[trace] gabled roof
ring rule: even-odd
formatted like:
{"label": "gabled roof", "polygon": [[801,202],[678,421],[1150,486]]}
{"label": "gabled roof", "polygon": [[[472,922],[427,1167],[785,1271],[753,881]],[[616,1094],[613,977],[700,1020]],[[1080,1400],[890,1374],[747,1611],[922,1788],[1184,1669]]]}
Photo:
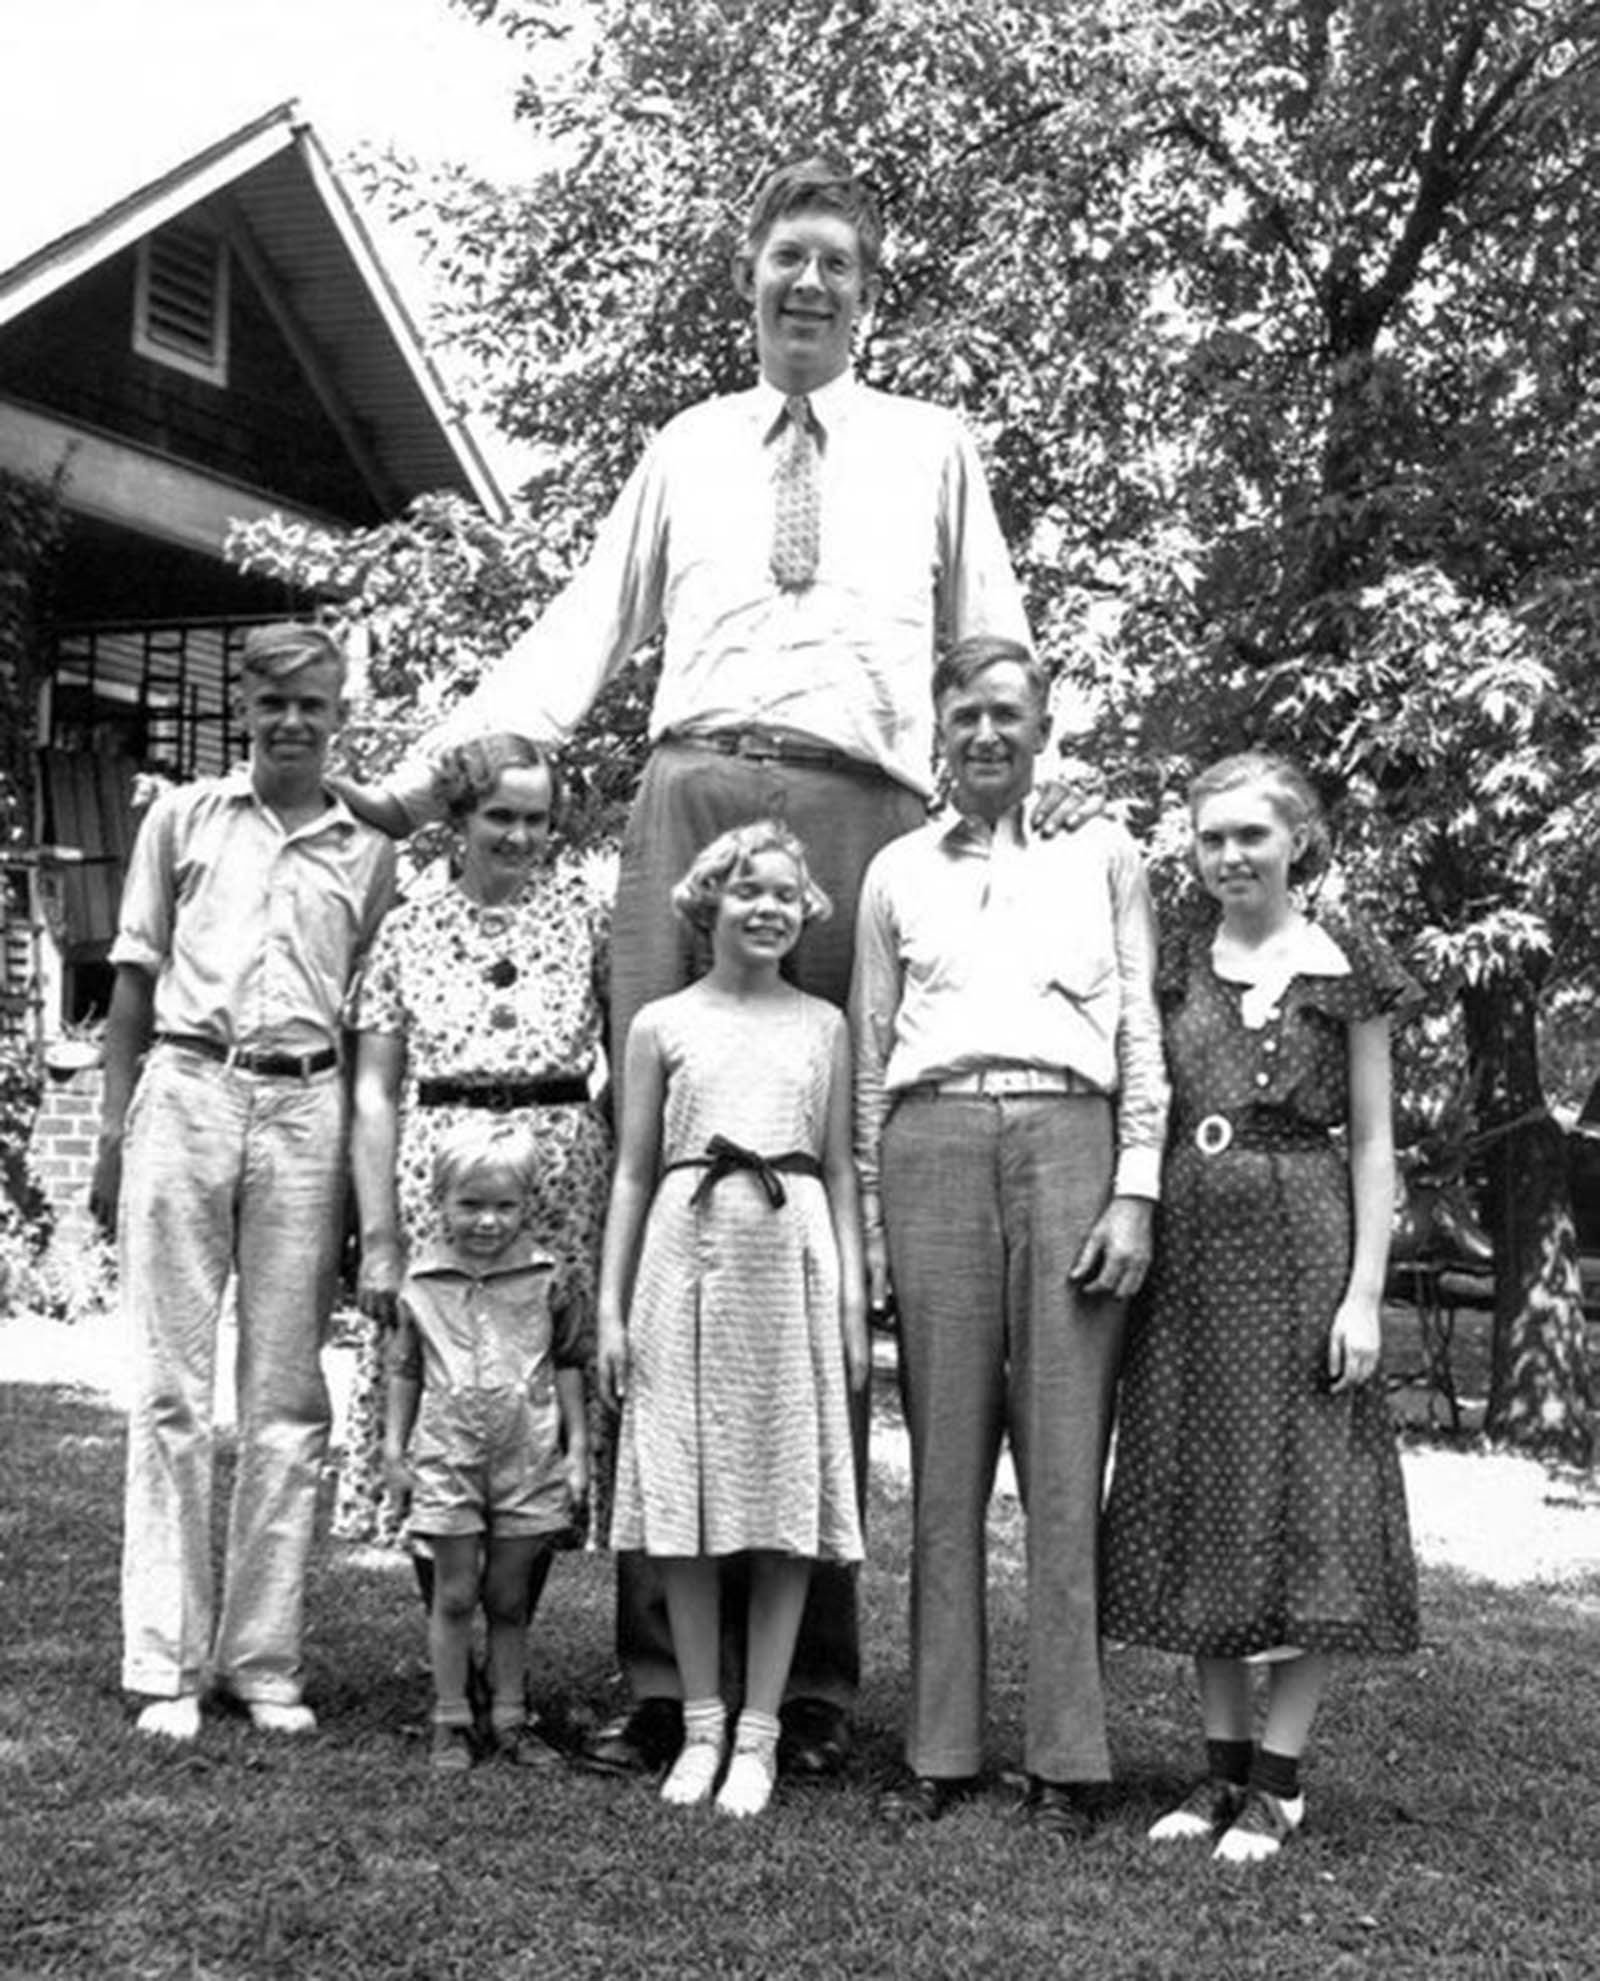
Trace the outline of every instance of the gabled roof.
{"label": "gabled roof", "polygon": [[0,327],[203,201],[220,206],[246,239],[264,274],[289,304],[326,376],[366,435],[376,466],[390,486],[380,494],[394,507],[429,489],[450,489],[476,499],[491,515],[505,514],[505,499],[462,416],[451,406],[446,390],[352,200],[308,121],[292,98],[65,226],[60,212],[31,237],[17,225],[30,203],[6,196],[10,218],[0,242]]}

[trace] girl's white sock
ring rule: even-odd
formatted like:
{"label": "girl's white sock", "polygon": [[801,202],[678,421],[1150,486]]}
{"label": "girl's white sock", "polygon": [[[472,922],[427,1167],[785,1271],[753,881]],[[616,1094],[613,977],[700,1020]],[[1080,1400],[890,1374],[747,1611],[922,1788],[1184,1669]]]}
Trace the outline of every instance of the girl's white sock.
{"label": "girl's white sock", "polygon": [[684,1743],[660,1790],[663,1801],[680,1806],[691,1806],[708,1801],[720,1769],[726,1745],[726,1710],[720,1698],[685,1701],[683,1711]]}
{"label": "girl's white sock", "polygon": [[739,1818],[758,1815],[768,1806],[775,1788],[779,1726],[777,1717],[745,1708],[739,1715],[732,1759],[715,1804],[719,1811]]}

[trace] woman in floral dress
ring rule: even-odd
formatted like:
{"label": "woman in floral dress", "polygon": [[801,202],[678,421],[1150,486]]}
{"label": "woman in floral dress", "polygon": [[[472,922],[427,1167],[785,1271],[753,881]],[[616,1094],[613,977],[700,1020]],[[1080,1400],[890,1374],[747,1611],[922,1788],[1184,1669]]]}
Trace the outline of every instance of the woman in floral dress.
{"label": "woman in floral dress", "polygon": [[[1190,787],[1195,863],[1221,919],[1165,956],[1160,987],[1173,1096],[1156,1261],[1147,1301],[1130,1331],[1103,1548],[1102,1626],[1108,1637],[1191,1654],[1196,1661],[1209,1776],[1150,1830],[1152,1840],[1208,1840],[1223,1863],[1271,1858],[1303,1819],[1299,1766],[1334,1654],[1406,1652],[1417,1644],[1416,1578],[1395,1440],[1378,1380],[1379,1320],[1394,1189],[1390,1112],[1389,1016],[1415,989],[1372,935],[1306,916],[1292,889],[1318,869],[1327,846],[1316,798],[1299,772],[1281,759],[1252,753],[1213,766]],[[1253,1698],[1256,1671],[1264,1672],[1264,1720],[1257,1741]]]}
{"label": "woman in floral dress", "polygon": [[368,960],[353,1004],[356,1049],[351,1153],[362,1239],[359,1296],[366,1328],[352,1392],[334,1531],[346,1539],[395,1541],[402,1513],[386,1496],[382,1466],[383,1376],[381,1341],[413,1241],[428,1229],[433,1154],[443,1136],[488,1108],[525,1122],[541,1150],[530,1225],[537,1242],[556,1255],[565,1291],[592,1319],[601,1227],[609,1184],[609,1132],[590,1095],[602,1052],[609,910],[580,869],[548,860],[550,828],[559,795],[554,767],[542,749],[518,737],[492,735],[452,752],[441,770],[460,844],[454,884],[407,900],[387,917]]}

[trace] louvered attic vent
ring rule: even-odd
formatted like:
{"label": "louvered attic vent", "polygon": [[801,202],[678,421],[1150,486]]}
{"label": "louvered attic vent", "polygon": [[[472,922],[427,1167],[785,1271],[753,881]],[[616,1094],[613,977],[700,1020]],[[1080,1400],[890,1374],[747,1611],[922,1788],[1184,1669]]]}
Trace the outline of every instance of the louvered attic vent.
{"label": "louvered attic vent", "polygon": [[190,229],[168,226],[140,242],[137,251],[133,349],[142,355],[218,385],[227,383],[228,341],[227,252],[222,239]]}

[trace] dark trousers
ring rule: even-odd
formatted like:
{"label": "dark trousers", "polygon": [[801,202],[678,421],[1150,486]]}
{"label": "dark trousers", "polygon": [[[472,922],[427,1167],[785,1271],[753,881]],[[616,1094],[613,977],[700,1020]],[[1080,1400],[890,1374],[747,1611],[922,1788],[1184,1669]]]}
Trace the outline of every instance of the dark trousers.
{"label": "dark trousers", "polygon": [[[676,991],[702,973],[710,956],[672,910],[669,893],[703,847],[725,830],[763,817],[779,817],[805,842],[812,876],[833,900],[832,918],[809,926],[785,970],[803,990],[844,1007],[850,986],[857,901],[866,866],[881,847],[924,821],[927,807],[917,794],[887,778],[867,772],[748,760],[666,742],[649,759],[624,837],[614,922],[611,1003],[613,1080],[619,1081],[628,1026],[643,1003]],[[789,1696],[819,1699],[849,1709],[859,1682],[860,1662],[854,1569],[829,1563],[813,1574],[790,1679]],[[626,1552],[617,1557],[617,1643],[619,1659],[636,1699],[681,1696],[659,1573],[648,1557]],[[721,1580],[727,1690],[737,1698],[744,1661],[744,1563],[729,1562]],[[854,1411],[858,1492],[865,1503],[869,1406],[864,1392]]]}

